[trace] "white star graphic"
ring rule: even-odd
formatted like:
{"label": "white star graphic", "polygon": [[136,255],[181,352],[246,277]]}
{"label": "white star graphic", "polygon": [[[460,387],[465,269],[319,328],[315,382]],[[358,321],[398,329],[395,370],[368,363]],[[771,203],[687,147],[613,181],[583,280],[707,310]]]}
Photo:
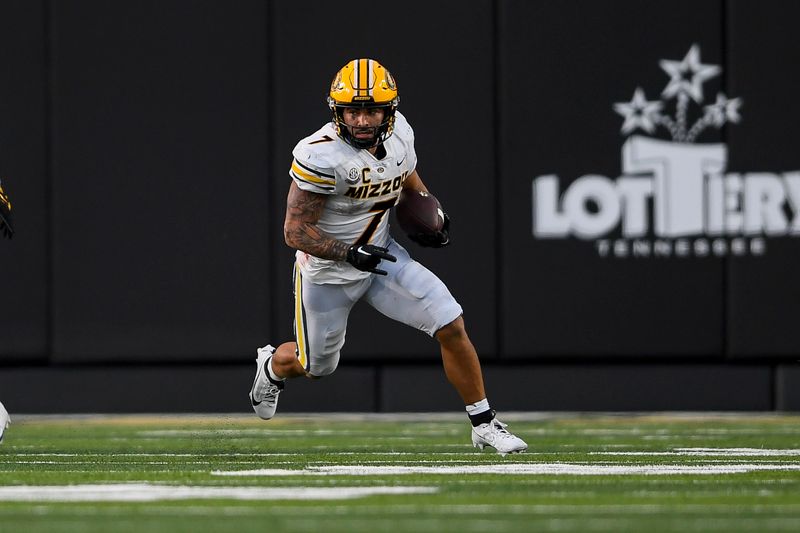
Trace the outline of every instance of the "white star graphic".
{"label": "white star graphic", "polygon": [[742,119],[738,112],[742,102],[741,98],[728,99],[725,94],[720,92],[717,95],[715,103],[705,108],[710,115],[712,124],[719,128],[727,122],[737,123]]}
{"label": "white star graphic", "polygon": [[659,112],[663,105],[661,101],[647,101],[643,90],[639,87],[637,87],[630,102],[622,103],[616,103],[613,105],[614,111],[626,118],[620,131],[624,134],[629,133],[637,128],[641,128],[648,133],[652,133],[655,129]]}
{"label": "white star graphic", "polygon": [[695,102],[699,103],[703,101],[702,84],[707,80],[719,74],[721,70],[720,66],[700,63],[700,49],[698,45],[694,44],[682,61],[661,60],[659,64],[664,71],[672,77],[662,93],[663,97],[670,98],[682,93],[689,95]]}

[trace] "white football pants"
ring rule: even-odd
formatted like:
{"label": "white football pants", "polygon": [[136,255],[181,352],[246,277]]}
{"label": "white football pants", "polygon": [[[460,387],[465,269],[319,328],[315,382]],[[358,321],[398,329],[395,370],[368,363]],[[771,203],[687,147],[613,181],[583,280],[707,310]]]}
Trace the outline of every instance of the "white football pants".
{"label": "white football pants", "polygon": [[354,304],[362,299],[387,317],[425,332],[431,337],[440,329],[458,318],[463,311],[446,286],[438,277],[418,262],[414,261],[402,246],[390,239],[387,245],[389,252],[397,258],[397,262],[381,261],[377,268],[387,271],[387,276],[374,274],[364,279],[345,284],[315,284],[304,279],[296,264],[294,273],[295,311],[295,339],[297,343],[297,355],[301,364],[311,376],[320,377],[333,373],[338,365],[341,349],[344,344],[349,314]]}

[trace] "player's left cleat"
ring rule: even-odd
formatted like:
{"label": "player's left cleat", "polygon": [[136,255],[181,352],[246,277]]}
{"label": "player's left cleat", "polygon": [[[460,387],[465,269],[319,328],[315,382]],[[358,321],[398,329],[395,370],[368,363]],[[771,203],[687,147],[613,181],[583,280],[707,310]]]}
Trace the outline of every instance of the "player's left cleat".
{"label": "player's left cleat", "polygon": [[9,414],[1,402],[0,404],[0,442],[2,442],[4,434],[5,429],[9,426],[10,420]]}
{"label": "player's left cleat", "polygon": [[284,386],[283,382],[275,382],[270,379],[266,366],[275,352],[275,348],[270,345],[257,349],[257,369],[253,384],[249,396],[254,410],[259,417],[265,420],[269,420],[274,416],[277,407],[278,397]]}
{"label": "player's left cleat", "polygon": [[526,451],[528,446],[526,442],[506,430],[507,425],[494,418],[491,422],[482,424],[472,428],[472,442],[474,447],[478,447],[482,450],[487,446],[493,447],[500,455],[504,456],[510,453],[520,453]]}

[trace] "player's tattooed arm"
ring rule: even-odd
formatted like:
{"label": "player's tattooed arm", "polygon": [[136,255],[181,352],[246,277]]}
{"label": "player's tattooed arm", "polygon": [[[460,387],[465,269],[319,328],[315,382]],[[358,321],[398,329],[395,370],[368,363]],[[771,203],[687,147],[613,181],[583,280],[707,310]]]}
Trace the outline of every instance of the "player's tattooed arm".
{"label": "player's tattooed arm", "polygon": [[349,245],[332,237],[321,230],[317,225],[328,196],[302,190],[293,181],[288,192],[286,215],[284,226],[284,233],[286,244],[294,248],[323,259],[340,260],[346,260]]}

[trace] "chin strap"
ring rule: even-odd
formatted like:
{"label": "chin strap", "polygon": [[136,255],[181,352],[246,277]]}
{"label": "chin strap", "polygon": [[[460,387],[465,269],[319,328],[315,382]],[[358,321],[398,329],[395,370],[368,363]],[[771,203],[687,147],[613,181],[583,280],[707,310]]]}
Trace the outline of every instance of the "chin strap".
{"label": "chin strap", "polygon": [[391,115],[383,122],[374,128],[375,132],[371,142],[367,143],[357,139],[352,135],[351,130],[354,126],[348,126],[341,115],[337,106],[331,106],[333,113],[333,122],[336,129],[337,135],[350,145],[358,149],[370,149],[383,143],[393,134],[396,108],[391,110]]}

